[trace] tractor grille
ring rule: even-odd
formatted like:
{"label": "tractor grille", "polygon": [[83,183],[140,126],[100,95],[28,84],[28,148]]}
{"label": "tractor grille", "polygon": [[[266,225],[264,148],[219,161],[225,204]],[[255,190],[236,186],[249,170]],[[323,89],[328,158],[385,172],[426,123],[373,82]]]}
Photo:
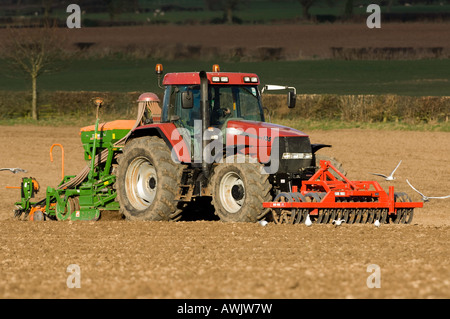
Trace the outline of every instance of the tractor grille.
{"label": "tractor grille", "polygon": [[308,136],[296,136],[292,137],[277,137],[274,141],[274,146],[276,147],[278,141],[278,146],[279,152],[278,156],[279,164],[278,173],[299,173],[303,169],[312,165],[312,152],[311,147],[310,140]]}

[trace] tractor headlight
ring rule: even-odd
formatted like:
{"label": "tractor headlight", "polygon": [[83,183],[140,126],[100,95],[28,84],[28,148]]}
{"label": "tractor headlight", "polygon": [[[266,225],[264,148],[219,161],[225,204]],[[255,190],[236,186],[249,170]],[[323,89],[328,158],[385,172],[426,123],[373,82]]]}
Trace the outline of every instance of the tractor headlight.
{"label": "tractor headlight", "polygon": [[312,159],[312,153],[283,153],[282,158],[283,159],[287,160],[290,159]]}

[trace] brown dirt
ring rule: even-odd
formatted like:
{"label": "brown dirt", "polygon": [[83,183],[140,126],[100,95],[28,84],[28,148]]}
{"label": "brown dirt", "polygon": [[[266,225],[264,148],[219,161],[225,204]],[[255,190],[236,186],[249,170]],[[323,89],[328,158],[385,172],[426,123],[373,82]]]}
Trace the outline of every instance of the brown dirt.
{"label": "brown dirt", "polygon": [[[449,23],[384,23],[380,29],[370,29],[363,23],[350,24],[289,25],[234,25],[182,26],[170,25],[158,26],[118,27],[107,27],[72,29],[64,29],[58,30],[66,39],[72,49],[76,48],[75,43],[82,42],[95,43],[89,50],[101,54],[117,51],[133,53],[139,51],[152,54],[157,57],[168,59],[173,58],[182,50],[184,54],[208,56],[215,59],[218,55],[229,54],[239,48],[245,57],[258,54],[259,48],[266,47],[282,48],[284,57],[288,59],[298,59],[315,57],[331,58],[331,47],[354,48],[373,48],[398,47],[424,48],[443,47],[443,58],[450,55],[450,32]],[[196,51],[189,53],[188,46],[196,47],[206,51],[201,54]],[[0,42],[4,41],[8,30],[0,30]]]}
{"label": "brown dirt", "polygon": [[[42,196],[47,186],[55,186],[60,180],[60,150],[54,149],[55,163],[50,163],[48,151],[54,142],[65,145],[65,174],[75,174],[85,165],[77,127],[58,128],[29,126],[2,126],[0,130],[3,150],[0,154],[1,167],[20,167],[28,170],[27,174],[14,175],[8,172],[0,172],[0,298],[290,298],[450,298],[449,246],[450,234],[449,199],[432,201],[417,209],[412,225],[385,225],[378,229],[369,225],[344,225],[338,228],[328,225],[268,225],[227,223],[204,221],[169,223],[165,222],[130,222],[111,218],[93,222],[21,222],[12,219],[13,202],[19,199],[18,190],[6,190],[5,186],[19,185],[22,176],[32,176],[40,180]],[[396,174],[398,179],[393,183],[397,191],[405,191],[416,200],[420,199],[405,182],[406,177],[424,193],[437,196],[449,194],[450,133],[353,130],[309,131],[313,143],[333,143],[333,148],[320,151],[335,156],[343,163],[351,179],[378,179],[367,172],[390,172],[401,158],[403,162]],[[79,264],[81,271],[81,289],[69,289],[66,284],[69,274],[66,270],[70,264]],[[366,267],[375,263],[381,267],[381,288],[369,289],[365,283],[370,274]],[[387,189],[387,182],[380,182]]]}

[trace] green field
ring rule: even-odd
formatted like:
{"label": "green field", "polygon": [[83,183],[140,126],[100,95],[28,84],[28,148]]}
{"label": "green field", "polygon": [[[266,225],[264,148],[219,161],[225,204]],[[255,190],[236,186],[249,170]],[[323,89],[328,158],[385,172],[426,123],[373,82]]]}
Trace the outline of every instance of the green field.
{"label": "green field", "polygon": [[[174,72],[210,70],[213,63],[220,63],[222,71],[239,72],[253,72],[259,75],[262,84],[277,84],[295,86],[299,94],[392,94],[414,96],[450,96],[450,59],[434,60],[376,61],[307,60],[303,61],[263,62],[250,62],[222,63],[218,61],[205,62],[201,61],[172,61],[168,62],[152,60],[103,59],[99,60],[75,60],[65,69],[57,73],[41,76],[38,81],[38,89],[48,91],[95,91],[126,92],[161,91],[157,86],[154,68],[156,63],[164,63],[165,72]],[[29,81],[17,76],[7,67],[6,62],[0,60],[0,88],[4,91],[25,91],[31,88]]]}
{"label": "green field", "polygon": [[[113,19],[115,21],[134,21],[140,23],[168,23],[179,24],[219,22],[224,16],[224,11],[217,5],[215,10],[207,10],[204,0],[170,0],[166,1],[140,0],[138,9],[134,10],[132,5],[128,4],[126,12],[116,13]],[[276,1],[268,0],[254,0],[250,1],[240,1],[233,14],[236,20],[243,24],[266,23],[276,23],[280,21],[299,20],[302,16],[302,7],[299,1],[293,0],[280,0]],[[429,4],[423,3],[406,6],[395,1],[390,10],[391,13],[404,13],[408,14],[421,13],[441,13],[450,11],[450,2],[442,0]],[[313,16],[330,16],[339,17],[344,15],[346,1],[316,0],[309,12]],[[92,12],[86,11],[83,15],[83,26],[91,25],[98,21],[111,21],[106,4],[103,12]],[[354,1],[353,15],[367,15],[367,6],[372,3],[380,3],[380,1],[366,0]],[[67,16],[66,5],[58,5],[52,10],[51,17],[64,20]],[[171,6],[175,8],[161,14],[154,14],[155,10]],[[34,12],[31,8],[20,11],[16,14],[28,16]],[[381,9],[383,14],[388,11],[386,4],[382,3]],[[0,6],[0,16],[10,14]]]}

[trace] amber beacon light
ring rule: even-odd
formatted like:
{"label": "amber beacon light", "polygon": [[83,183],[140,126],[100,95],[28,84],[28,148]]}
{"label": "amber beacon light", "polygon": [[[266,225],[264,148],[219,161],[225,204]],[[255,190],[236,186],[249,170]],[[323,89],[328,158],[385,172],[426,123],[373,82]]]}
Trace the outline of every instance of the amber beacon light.
{"label": "amber beacon light", "polygon": [[163,72],[163,65],[161,64],[156,64],[155,70],[156,74],[162,74]]}

